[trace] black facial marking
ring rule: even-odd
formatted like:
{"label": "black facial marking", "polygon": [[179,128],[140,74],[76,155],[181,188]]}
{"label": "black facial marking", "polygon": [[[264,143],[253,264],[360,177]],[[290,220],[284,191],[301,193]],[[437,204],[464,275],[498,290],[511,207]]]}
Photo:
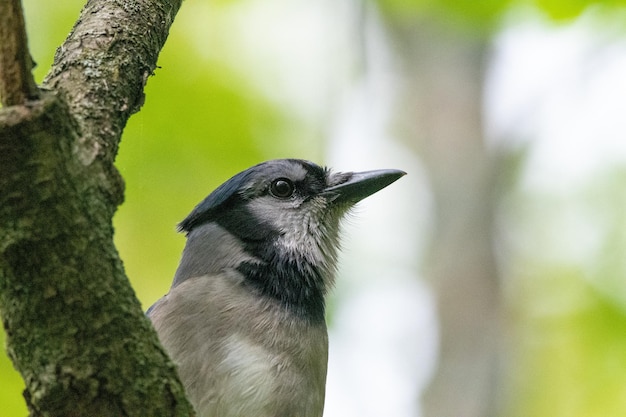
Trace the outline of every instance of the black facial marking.
{"label": "black facial marking", "polygon": [[273,239],[279,232],[272,227],[269,223],[255,217],[244,204],[234,204],[228,211],[228,213],[221,212],[216,214],[212,220],[237,237],[243,242],[248,252],[253,253],[248,250],[251,246],[256,246],[261,242],[265,242]]}
{"label": "black facial marking", "polygon": [[324,281],[319,271],[309,265],[293,261],[278,260],[278,262],[272,262],[261,265],[247,262],[240,264],[237,270],[243,274],[245,278],[243,285],[247,285],[262,295],[276,300],[284,307],[300,317],[313,322],[319,322],[324,320],[325,310],[324,292],[325,293]]}

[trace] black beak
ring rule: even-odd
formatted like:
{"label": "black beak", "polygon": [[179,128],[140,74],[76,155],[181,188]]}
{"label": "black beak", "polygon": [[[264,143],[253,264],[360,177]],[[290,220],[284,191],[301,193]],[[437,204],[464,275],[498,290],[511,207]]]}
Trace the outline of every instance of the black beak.
{"label": "black beak", "polygon": [[407,174],[404,171],[392,169],[386,169],[382,170],[378,170],[355,173],[351,173],[347,181],[341,183],[330,187],[324,190],[322,194],[326,196],[336,204],[354,204],[363,199],[379,191],[397,180]]}

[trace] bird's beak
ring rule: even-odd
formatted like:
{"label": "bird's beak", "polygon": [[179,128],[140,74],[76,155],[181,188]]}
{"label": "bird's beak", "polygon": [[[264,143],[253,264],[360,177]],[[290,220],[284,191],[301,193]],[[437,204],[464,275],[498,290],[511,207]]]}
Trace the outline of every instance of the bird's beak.
{"label": "bird's beak", "polygon": [[336,204],[354,204],[386,187],[406,174],[404,171],[392,169],[384,169],[364,172],[352,173],[348,180],[339,184],[329,187],[323,191],[324,195]]}

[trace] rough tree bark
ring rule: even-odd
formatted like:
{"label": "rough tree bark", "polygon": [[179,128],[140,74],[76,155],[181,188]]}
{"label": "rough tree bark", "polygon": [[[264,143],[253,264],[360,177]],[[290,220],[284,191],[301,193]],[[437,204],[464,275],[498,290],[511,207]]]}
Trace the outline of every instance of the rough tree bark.
{"label": "rough tree bark", "polygon": [[181,0],[89,0],[68,38],[58,50],[52,67],[41,88],[33,91],[30,64],[19,0],[0,0],[0,91],[4,108],[0,109],[0,312],[7,337],[8,354],[26,382],[25,397],[31,416],[116,416],[129,415],[180,416],[193,414],[173,367],[160,345],[129,284],[113,242],[112,216],[123,198],[123,182],[113,164],[123,128],[131,114],[143,104],[143,88],[155,65]]}

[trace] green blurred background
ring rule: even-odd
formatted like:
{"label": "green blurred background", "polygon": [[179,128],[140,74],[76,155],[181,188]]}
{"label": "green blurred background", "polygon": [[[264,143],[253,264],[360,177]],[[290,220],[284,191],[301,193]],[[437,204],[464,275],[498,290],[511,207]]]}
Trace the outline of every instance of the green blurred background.
{"label": "green blurred background", "polygon": [[[116,243],[135,291],[145,308],[167,291],[185,240],[174,227],[209,192],[233,174],[263,160],[285,157],[305,158],[343,170],[401,168],[410,175],[360,207],[348,222],[339,283],[330,303],[331,353],[326,416],[506,416],[587,417],[626,416],[626,143],[626,82],[626,11],[620,1],[511,1],[387,0],[369,1],[237,0],[227,1],[185,0],[146,89],[146,104],[130,121],[123,135],[117,165],[126,181],[126,199],[115,217]],[[54,53],[78,17],[83,1],[24,0],[29,40],[39,83],[51,64]],[[0,415],[18,416],[27,414],[21,395],[23,384],[5,354],[0,356]]]}

